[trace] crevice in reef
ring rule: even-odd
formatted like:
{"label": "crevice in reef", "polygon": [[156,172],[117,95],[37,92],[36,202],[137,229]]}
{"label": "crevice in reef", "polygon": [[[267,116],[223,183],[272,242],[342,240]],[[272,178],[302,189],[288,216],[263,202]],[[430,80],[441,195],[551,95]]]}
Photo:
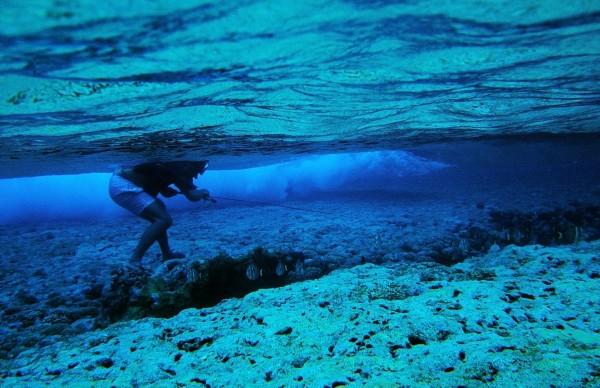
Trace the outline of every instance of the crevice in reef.
{"label": "crevice in reef", "polygon": [[127,319],[136,319],[148,316],[171,317],[186,308],[194,307],[198,308],[214,306],[224,299],[242,297],[249,293],[259,289],[280,287],[293,282],[321,276],[327,271],[320,268],[305,268],[305,255],[298,251],[270,251],[259,246],[241,258],[235,258],[223,253],[207,261],[170,260],[165,262],[151,274],[140,271],[134,271],[121,268],[115,269],[111,274],[111,284],[109,290],[102,297],[103,315],[111,322]]}
{"label": "crevice in reef", "polygon": [[497,251],[508,245],[522,246],[536,244],[547,246],[555,246],[575,243],[581,241],[592,241],[600,238],[600,206],[574,202],[567,207],[544,211],[537,211],[525,212],[513,210],[489,210],[489,218],[486,224],[479,225],[473,224],[457,227],[451,235],[432,244],[430,250],[429,259],[444,265],[452,265],[463,261],[467,258]]}

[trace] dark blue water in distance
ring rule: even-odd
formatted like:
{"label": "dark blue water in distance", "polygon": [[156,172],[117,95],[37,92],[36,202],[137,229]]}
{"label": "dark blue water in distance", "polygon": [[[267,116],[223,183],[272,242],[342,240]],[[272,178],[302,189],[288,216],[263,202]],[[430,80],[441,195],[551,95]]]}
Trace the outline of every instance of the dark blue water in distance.
{"label": "dark blue water in distance", "polygon": [[[600,382],[600,303],[600,1],[588,0],[323,1],[211,0],[100,2],[84,0],[5,0],[0,8],[0,193],[0,377],[2,386],[326,386],[598,386]],[[182,195],[157,197],[161,212],[139,218],[108,195],[114,173],[146,162],[159,163],[209,159],[209,168],[192,183],[209,192],[212,200],[190,201]],[[137,267],[128,264],[151,220],[167,228],[171,249],[186,256],[168,258],[156,237]]]}

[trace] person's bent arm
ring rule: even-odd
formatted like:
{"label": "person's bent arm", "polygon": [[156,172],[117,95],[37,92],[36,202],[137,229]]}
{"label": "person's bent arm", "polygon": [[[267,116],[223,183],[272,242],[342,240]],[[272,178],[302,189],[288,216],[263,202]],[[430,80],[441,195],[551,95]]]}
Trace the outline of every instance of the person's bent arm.
{"label": "person's bent arm", "polygon": [[191,190],[188,190],[183,192],[183,193],[187,199],[193,202],[199,201],[202,200],[208,200],[210,196],[209,191],[204,189],[195,189]]}

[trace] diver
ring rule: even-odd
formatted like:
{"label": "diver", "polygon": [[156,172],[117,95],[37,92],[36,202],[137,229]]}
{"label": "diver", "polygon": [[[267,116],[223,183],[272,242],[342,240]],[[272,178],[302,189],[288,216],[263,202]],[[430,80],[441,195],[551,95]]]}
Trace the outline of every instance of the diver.
{"label": "diver", "polygon": [[[194,161],[153,162],[139,164],[129,168],[121,168],[116,170],[111,177],[109,185],[109,194],[115,203],[150,222],[151,224],[143,233],[130,259],[130,265],[140,267],[142,257],[154,242],[158,241],[162,254],[163,260],[176,259],[186,257],[183,253],[171,250],[168,240],[167,230],[172,224],[172,219],[167,210],[164,202],[157,198],[158,194],[169,198],[181,193],[190,201],[210,200],[210,196],[207,190],[197,188],[193,183],[193,179],[204,173],[208,165],[208,160]],[[175,190],[171,185],[176,186],[179,190]]]}

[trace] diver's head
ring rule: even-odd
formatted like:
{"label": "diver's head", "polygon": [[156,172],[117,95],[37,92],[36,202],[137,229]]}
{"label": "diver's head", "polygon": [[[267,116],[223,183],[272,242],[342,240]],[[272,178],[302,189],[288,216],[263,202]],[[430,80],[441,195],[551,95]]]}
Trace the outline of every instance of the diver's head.
{"label": "diver's head", "polygon": [[198,175],[202,175],[208,167],[208,160],[201,160],[199,161],[181,161],[173,162],[173,164],[182,175],[189,177],[197,178]]}

